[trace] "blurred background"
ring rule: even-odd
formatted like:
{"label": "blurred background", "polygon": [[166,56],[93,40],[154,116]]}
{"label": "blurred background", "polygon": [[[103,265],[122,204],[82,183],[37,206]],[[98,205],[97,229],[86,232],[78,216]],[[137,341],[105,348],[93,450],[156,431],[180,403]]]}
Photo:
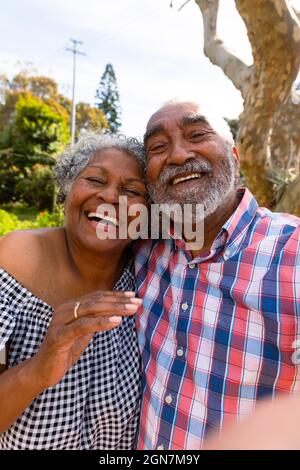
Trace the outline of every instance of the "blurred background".
{"label": "blurred background", "polygon": [[125,134],[142,138],[148,117],[165,101],[174,98],[204,101],[219,110],[229,123],[241,154],[241,177],[262,204],[272,209],[300,215],[300,29],[299,22],[300,0],[172,0],[43,0],[1,1],[0,60],[0,236],[8,231],[20,228],[34,228],[61,224],[63,220],[62,210],[56,205],[51,173],[57,157],[67,145],[87,129]]}

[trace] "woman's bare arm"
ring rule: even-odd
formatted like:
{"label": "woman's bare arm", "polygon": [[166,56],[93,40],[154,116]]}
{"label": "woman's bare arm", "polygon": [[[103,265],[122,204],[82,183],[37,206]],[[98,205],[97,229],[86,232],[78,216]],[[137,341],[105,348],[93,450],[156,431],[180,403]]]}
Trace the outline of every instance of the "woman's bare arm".
{"label": "woman's bare arm", "polygon": [[37,369],[35,363],[35,358],[33,357],[6,371],[0,375],[0,433],[1,433],[8,429],[11,425],[31,402],[43,391],[43,387],[39,383],[37,375]]}
{"label": "woman's bare arm", "polygon": [[[141,303],[141,299],[136,299],[134,292],[102,291],[96,291],[79,298],[71,300],[55,309],[51,323],[43,341],[36,355],[1,374],[0,379],[0,432],[4,432],[17,418],[32,401],[44,390],[59,383],[66,373],[80,357],[96,332],[109,330],[118,326],[124,316],[130,316],[134,314]],[[74,308],[77,302],[80,302],[77,319],[74,315]]]}

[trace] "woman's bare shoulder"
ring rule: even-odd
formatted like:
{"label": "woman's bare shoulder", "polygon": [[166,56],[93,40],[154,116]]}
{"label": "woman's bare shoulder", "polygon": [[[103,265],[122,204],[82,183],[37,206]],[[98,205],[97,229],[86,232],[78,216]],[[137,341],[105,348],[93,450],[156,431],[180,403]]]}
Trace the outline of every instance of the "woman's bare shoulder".
{"label": "woman's bare shoulder", "polygon": [[42,228],[44,229],[26,230],[17,230],[9,233],[0,238],[0,267],[4,269],[15,278],[21,282],[25,282],[32,279],[35,273],[39,271],[39,267],[42,263],[45,266],[51,257],[51,253],[55,244],[55,240],[59,238],[59,233],[63,229],[55,228]]}

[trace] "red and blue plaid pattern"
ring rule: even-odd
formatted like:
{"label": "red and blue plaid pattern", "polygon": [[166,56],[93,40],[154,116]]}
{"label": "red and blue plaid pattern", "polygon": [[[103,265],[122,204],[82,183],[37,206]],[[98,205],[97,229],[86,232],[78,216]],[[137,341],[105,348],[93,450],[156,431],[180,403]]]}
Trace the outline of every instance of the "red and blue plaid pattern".
{"label": "red and blue plaid pattern", "polygon": [[259,208],[255,199],[248,190],[240,189],[240,205],[222,228],[207,256],[193,259],[183,240],[168,240],[141,242],[136,256],[136,270],[139,296],[143,299],[143,306],[138,314],[137,325],[143,364],[143,394],[140,430],[138,444],[138,449],[199,449],[210,431],[219,429],[229,420],[243,417],[251,413],[257,400],[282,391],[295,392],[300,390],[300,367],[293,363],[294,341],[299,338],[300,294],[300,219],[290,215],[273,213],[264,208]]}

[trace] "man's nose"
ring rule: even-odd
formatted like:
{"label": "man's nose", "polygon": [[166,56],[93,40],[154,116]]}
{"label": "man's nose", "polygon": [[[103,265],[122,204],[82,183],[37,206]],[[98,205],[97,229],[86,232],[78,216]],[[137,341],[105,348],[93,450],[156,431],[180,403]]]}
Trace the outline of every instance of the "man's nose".
{"label": "man's nose", "polygon": [[172,142],[172,144],[170,148],[170,152],[168,158],[168,164],[179,165],[183,165],[187,160],[191,158],[191,153],[186,144],[186,143],[181,140],[177,140]]}

